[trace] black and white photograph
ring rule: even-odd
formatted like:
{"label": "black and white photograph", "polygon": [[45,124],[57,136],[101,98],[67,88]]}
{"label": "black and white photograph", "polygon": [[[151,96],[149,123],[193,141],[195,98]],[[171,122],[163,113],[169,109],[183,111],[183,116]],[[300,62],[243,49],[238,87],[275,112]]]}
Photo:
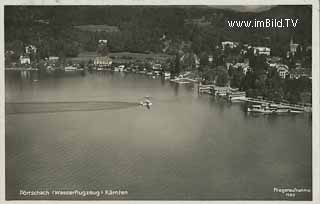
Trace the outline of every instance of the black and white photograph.
{"label": "black and white photograph", "polygon": [[3,141],[3,196],[5,201],[37,200],[68,201],[74,200],[173,201],[299,201],[315,203],[319,188],[318,152],[319,133],[314,124],[319,117],[319,55],[319,30],[319,15],[319,2],[307,1],[302,4],[275,2],[263,5],[247,5],[239,1],[233,5],[197,2],[182,4],[119,4],[115,2],[108,4],[65,4],[54,1],[47,4],[41,0],[39,4],[24,2],[11,4],[8,0],[3,6],[3,72]]}

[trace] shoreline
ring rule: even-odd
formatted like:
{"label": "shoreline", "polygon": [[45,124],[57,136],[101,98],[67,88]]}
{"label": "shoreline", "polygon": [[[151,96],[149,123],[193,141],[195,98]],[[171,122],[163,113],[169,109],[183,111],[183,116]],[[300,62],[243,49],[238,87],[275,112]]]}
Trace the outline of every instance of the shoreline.
{"label": "shoreline", "polygon": [[[216,95],[222,97],[231,102],[243,102],[253,104],[268,104],[282,106],[287,108],[296,109],[302,112],[303,113],[312,113],[312,103],[311,106],[295,104],[288,103],[282,102],[278,102],[272,101],[265,99],[254,98],[245,96],[240,99],[232,100],[233,99],[228,99],[227,95],[218,95],[220,94]],[[187,77],[179,77],[172,79],[168,78],[163,75],[148,75],[147,73],[143,73],[126,71],[122,71],[122,72],[110,70],[104,69],[106,70],[92,70],[92,72],[96,72],[97,73],[107,71],[115,73],[127,73],[143,75],[153,79],[157,79],[162,78],[170,82],[183,85],[186,84],[198,84],[199,80],[192,79]],[[201,84],[197,86],[199,93],[200,94],[215,95],[216,88],[228,88],[226,87],[219,87],[215,85],[201,85]],[[40,71],[40,69],[36,68],[5,68],[5,71]],[[70,70],[55,69],[54,71],[61,71],[65,73],[75,73],[83,71],[87,70],[86,69],[80,68],[79,69],[73,70],[68,71]],[[229,87],[227,92],[226,93],[232,94],[234,90],[233,89]]]}

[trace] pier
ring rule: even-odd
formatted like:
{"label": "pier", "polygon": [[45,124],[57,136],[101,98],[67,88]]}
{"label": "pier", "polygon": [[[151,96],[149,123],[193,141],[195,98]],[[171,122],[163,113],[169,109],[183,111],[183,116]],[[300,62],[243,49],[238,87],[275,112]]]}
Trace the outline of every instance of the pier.
{"label": "pier", "polygon": [[252,103],[259,104],[272,104],[280,106],[284,108],[287,108],[302,111],[307,112],[311,112],[312,110],[312,105],[308,105],[306,104],[302,105],[298,104],[293,104],[281,102],[276,102],[268,100],[261,99],[259,98],[246,97],[242,99],[238,99],[241,101]]}
{"label": "pier", "polygon": [[5,70],[12,71],[38,71],[39,69],[38,68],[28,67],[8,67],[10,68],[5,68]]}
{"label": "pier", "polygon": [[198,91],[199,93],[203,93],[218,96],[222,96],[227,98],[228,100],[233,101],[235,100],[238,101],[246,102],[256,104],[265,104],[278,106],[282,108],[287,108],[293,110],[301,111],[306,112],[312,112],[312,104],[294,104],[283,102],[277,102],[260,98],[248,97],[246,97],[246,93],[238,91],[238,89],[233,89],[230,87],[219,87],[212,84],[208,85],[205,85],[199,84]]}

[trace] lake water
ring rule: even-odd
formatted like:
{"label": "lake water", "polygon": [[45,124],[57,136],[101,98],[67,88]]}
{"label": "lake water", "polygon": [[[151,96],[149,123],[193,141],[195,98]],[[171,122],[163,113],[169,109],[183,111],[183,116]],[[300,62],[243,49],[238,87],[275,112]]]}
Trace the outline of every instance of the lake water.
{"label": "lake water", "polygon": [[[37,105],[32,107],[35,112],[11,114],[5,116],[6,176],[6,199],[128,199],[143,200],[147,199],[166,200],[257,200],[265,199],[310,200],[312,193],[296,193],[294,198],[278,192],[274,192],[274,188],[304,188],[312,190],[312,121],[311,116],[306,114],[277,116],[249,115],[244,112],[243,103],[231,103],[205,95],[199,96],[194,85],[179,85],[162,80],[136,74],[115,73],[107,72],[82,75],[77,73],[61,75],[53,74],[40,75],[36,73],[6,71],[6,102],[79,102],[96,101],[105,102],[104,106],[95,111],[89,111],[81,105],[73,104],[77,111],[59,112],[60,106],[49,106],[50,112],[37,113]],[[54,196],[50,193],[54,191],[80,190],[93,191],[117,190],[128,191],[127,195],[73,196]],[[20,190],[32,191],[49,190],[50,196],[25,196],[19,195]],[[150,110],[137,105],[146,95],[150,95],[153,105]],[[21,107],[22,111],[29,108]],[[10,108],[7,103],[7,113]]]}

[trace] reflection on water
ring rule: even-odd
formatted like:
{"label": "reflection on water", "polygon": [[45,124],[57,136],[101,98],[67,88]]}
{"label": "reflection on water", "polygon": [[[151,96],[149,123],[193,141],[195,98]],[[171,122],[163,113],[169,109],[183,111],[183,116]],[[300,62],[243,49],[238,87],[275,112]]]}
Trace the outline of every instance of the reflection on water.
{"label": "reflection on water", "polygon": [[[311,193],[301,193],[292,198],[273,192],[273,188],[311,188],[312,181],[311,160],[311,117],[307,115],[266,116],[256,115],[249,115],[244,112],[244,103],[229,103],[224,100],[206,95],[198,96],[196,87],[176,84],[136,74],[101,72],[88,73],[82,77],[81,73],[66,73],[38,74],[14,72],[6,72],[6,113],[48,111],[41,114],[8,114],[5,119],[6,147],[6,199],[120,199],[219,200],[223,199],[260,200],[276,199],[311,200]],[[42,189],[51,190],[126,190],[130,193],[126,196],[76,197],[19,197],[19,189],[32,190]],[[153,105],[151,109],[141,108],[136,105],[147,95],[151,96]],[[104,110],[85,111],[100,108]]]}
{"label": "reflection on water", "polygon": [[38,81],[40,78],[40,72],[35,71],[31,71],[23,70],[25,71],[16,72],[19,74],[20,72],[20,78],[23,80]]}

